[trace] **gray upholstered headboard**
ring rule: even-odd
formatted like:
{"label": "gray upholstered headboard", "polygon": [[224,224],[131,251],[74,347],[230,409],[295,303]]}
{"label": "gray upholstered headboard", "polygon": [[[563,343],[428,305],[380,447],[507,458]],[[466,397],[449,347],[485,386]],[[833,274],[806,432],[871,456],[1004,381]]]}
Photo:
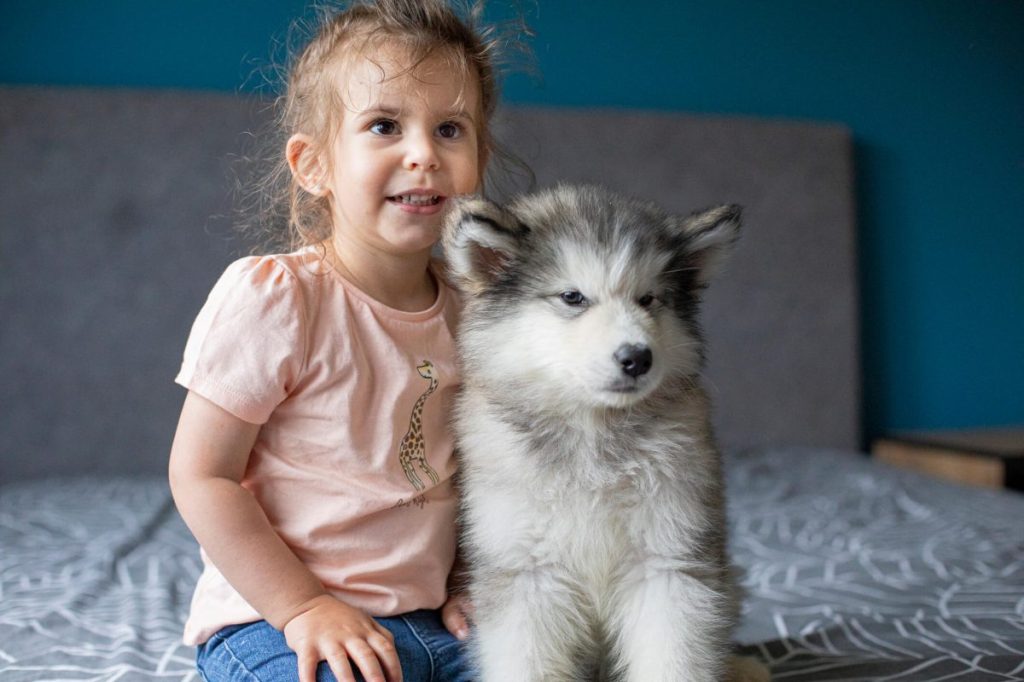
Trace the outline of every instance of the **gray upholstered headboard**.
{"label": "gray upholstered headboard", "polygon": [[[184,391],[172,383],[190,325],[212,283],[229,260],[247,249],[232,236],[229,159],[240,150],[244,132],[254,129],[253,108],[234,96],[205,93],[0,88],[0,481],[53,474],[162,472]],[[541,185],[561,180],[598,182],[685,212],[714,203],[733,202],[746,206],[744,235],[724,275],[709,289],[704,317],[711,347],[708,377],[715,401],[719,438],[729,448],[782,444],[858,447],[860,402],[851,139],[846,129],[818,124],[630,112],[515,109],[505,112],[505,137],[534,170]]]}

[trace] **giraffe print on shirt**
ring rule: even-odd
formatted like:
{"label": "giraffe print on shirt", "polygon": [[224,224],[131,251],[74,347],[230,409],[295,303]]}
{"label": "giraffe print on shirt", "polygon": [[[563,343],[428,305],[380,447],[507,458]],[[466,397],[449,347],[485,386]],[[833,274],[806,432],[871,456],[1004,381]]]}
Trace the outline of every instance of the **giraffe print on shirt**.
{"label": "giraffe print on shirt", "polygon": [[422,414],[424,405],[429,396],[438,388],[438,382],[433,364],[426,360],[416,368],[421,377],[430,381],[429,386],[416,402],[413,408],[408,431],[402,439],[399,448],[399,461],[406,476],[417,492],[426,488],[416,470],[417,465],[426,474],[435,485],[439,482],[439,478],[435,470],[431,467],[426,458],[425,442],[422,430]]}

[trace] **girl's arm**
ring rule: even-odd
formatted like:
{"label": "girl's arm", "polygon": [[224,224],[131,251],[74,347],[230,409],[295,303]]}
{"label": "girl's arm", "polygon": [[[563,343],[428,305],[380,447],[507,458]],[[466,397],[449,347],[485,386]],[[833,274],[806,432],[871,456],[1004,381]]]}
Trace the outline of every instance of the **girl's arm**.
{"label": "girl's arm", "polygon": [[349,658],[356,663],[368,682],[401,680],[401,672],[391,633],[361,611],[330,596],[317,578],[294,554],[272,528],[267,517],[251,493],[240,485],[260,426],[246,422],[191,391],[185,401],[171,451],[169,473],[171,491],[181,516],[215,565],[238,593],[276,628],[283,631],[289,646],[298,654],[300,682],[313,682],[318,661],[326,659],[338,680],[353,680]]}

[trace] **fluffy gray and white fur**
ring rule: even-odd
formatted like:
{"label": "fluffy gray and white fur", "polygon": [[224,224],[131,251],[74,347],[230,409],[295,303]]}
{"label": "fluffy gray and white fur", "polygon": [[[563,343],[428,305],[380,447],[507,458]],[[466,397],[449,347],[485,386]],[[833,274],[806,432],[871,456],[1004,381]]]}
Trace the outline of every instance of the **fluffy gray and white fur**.
{"label": "fluffy gray and white fur", "polygon": [[453,281],[466,295],[459,339],[464,384],[454,411],[463,493],[463,535],[475,613],[473,652],[482,680],[515,682],[611,679],[650,682],[696,682],[757,678],[761,672],[744,673],[728,657],[730,634],[738,615],[738,600],[726,554],[726,526],[720,458],[710,430],[708,398],[698,378],[703,362],[703,340],[697,317],[700,294],[738,237],[740,208],[726,204],[687,216],[670,215],[656,205],[615,195],[597,187],[561,186],[500,205],[478,198],[460,200],[449,218],[443,240]]}

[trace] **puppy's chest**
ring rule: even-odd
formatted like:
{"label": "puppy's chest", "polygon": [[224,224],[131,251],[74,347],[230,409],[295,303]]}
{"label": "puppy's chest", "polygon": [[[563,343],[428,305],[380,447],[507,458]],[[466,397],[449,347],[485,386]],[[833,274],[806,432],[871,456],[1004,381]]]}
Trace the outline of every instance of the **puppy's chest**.
{"label": "puppy's chest", "polygon": [[[610,437],[583,437],[565,432],[545,438],[526,436],[503,420],[477,422],[475,431],[466,431],[463,494],[478,544],[492,557],[524,565],[554,564],[592,566],[650,555],[673,554],[688,543],[692,531],[703,522],[703,479],[707,453],[676,430],[651,433],[621,432]],[[681,516],[689,522],[678,523]]]}
{"label": "puppy's chest", "polygon": [[623,486],[614,490],[593,491],[548,489],[539,493],[524,512],[523,539],[531,559],[539,563],[557,563],[589,570],[606,563],[617,564],[623,557],[635,555],[642,550],[644,531],[649,525],[651,515],[636,489],[629,486]]}

